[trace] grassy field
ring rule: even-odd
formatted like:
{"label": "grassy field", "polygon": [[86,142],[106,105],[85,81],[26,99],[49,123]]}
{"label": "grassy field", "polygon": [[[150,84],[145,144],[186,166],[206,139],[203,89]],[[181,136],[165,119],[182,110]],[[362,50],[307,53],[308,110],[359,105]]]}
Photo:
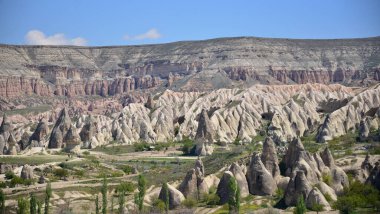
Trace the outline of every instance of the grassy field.
{"label": "grassy field", "polygon": [[33,165],[38,165],[53,162],[60,162],[64,161],[69,158],[68,157],[64,155],[35,155],[31,156],[0,156],[0,163],[13,164],[18,164],[22,165],[26,164]]}
{"label": "grassy field", "polygon": [[115,155],[124,154],[132,152],[135,152],[135,149],[133,145],[114,145],[110,146],[103,146],[97,147],[91,151],[101,152],[110,155]]}
{"label": "grassy field", "polygon": [[41,105],[39,106],[31,107],[20,109],[16,109],[4,111],[7,115],[16,115],[18,114],[23,115],[32,114],[30,113],[36,114],[44,112],[51,110],[51,106],[49,105]]}

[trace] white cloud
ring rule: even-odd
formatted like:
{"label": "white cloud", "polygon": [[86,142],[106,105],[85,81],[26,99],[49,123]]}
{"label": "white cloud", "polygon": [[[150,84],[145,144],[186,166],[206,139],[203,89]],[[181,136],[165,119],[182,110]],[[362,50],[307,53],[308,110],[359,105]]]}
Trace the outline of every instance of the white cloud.
{"label": "white cloud", "polygon": [[126,40],[138,40],[153,39],[157,39],[162,37],[162,36],[158,31],[157,29],[153,28],[142,34],[132,36],[126,35],[123,37],[125,41]]}
{"label": "white cloud", "polygon": [[70,38],[66,38],[64,34],[60,33],[49,36],[47,36],[42,32],[38,30],[31,30],[26,34],[25,39],[27,44],[32,45],[66,45],[83,46],[87,44],[87,40],[83,38],[79,37],[71,39]]}

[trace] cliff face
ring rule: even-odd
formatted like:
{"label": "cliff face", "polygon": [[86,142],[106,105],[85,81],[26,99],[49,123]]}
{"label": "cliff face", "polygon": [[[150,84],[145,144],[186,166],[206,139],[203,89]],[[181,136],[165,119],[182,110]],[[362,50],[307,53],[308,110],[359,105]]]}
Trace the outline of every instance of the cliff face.
{"label": "cliff face", "polygon": [[[248,38],[242,37],[189,42],[180,42],[156,45],[113,47],[77,47],[55,46],[16,46],[4,45],[0,46],[0,96],[10,98],[26,95],[35,94],[43,96],[115,95],[139,89],[154,89],[160,87],[166,87],[176,90],[206,90],[227,87],[242,83],[247,84],[259,83],[266,84],[335,83],[340,83],[348,85],[356,85],[380,80],[380,37],[361,39],[333,40],[303,40]],[[203,85],[203,80],[208,83]]]}

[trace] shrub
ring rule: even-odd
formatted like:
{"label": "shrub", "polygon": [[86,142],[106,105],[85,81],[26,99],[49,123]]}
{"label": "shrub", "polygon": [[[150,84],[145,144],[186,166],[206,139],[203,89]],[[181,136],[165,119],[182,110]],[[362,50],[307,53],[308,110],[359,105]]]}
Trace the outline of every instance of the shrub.
{"label": "shrub", "polygon": [[279,201],[283,198],[284,194],[284,190],[280,188],[278,188],[275,193],[274,197],[276,201]]}
{"label": "shrub", "polygon": [[134,147],[135,152],[144,151],[148,150],[149,148],[149,144],[145,142],[138,142],[140,143],[136,143],[135,142]]}
{"label": "shrub", "polygon": [[182,205],[186,206],[185,207],[190,209],[191,208],[195,207],[197,203],[198,202],[194,199],[190,197],[186,199],[182,202]]}
{"label": "shrub", "polygon": [[322,177],[323,182],[330,186],[332,183],[332,179],[331,175],[327,174],[323,174]]}
{"label": "shrub", "polygon": [[70,167],[66,162],[62,162],[59,164],[57,165],[59,166],[63,169],[72,169],[71,165]]}
{"label": "shrub", "polygon": [[219,204],[220,198],[216,193],[205,193],[203,196],[203,200],[206,204],[211,206],[215,206]]}
{"label": "shrub", "polygon": [[5,178],[7,179],[11,179],[15,177],[15,175],[13,171],[7,171],[5,174]]}
{"label": "shrub", "polygon": [[55,176],[60,178],[61,179],[68,176],[69,174],[69,172],[65,169],[54,169],[53,173]]}
{"label": "shrub", "polygon": [[132,167],[128,165],[123,165],[121,168],[121,169],[124,173],[128,175],[132,173],[133,171],[133,167]]}
{"label": "shrub", "polygon": [[162,213],[164,212],[166,207],[165,202],[159,199],[156,199],[153,203],[153,207],[158,211],[160,212],[158,213]]}
{"label": "shrub", "polygon": [[131,182],[125,181],[127,182],[121,182],[117,188],[115,189],[119,192],[133,192],[135,189],[136,188],[135,185]]}
{"label": "shrub", "polygon": [[10,183],[10,187],[14,187],[19,184],[23,184],[24,182],[24,180],[20,177],[15,175],[11,180]]}
{"label": "shrub", "polygon": [[330,194],[326,193],[327,194],[323,194],[323,195],[327,201],[328,202],[330,203],[334,201],[333,200]]}
{"label": "shrub", "polygon": [[318,214],[319,212],[324,210],[324,206],[320,204],[316,203],[313,203],[311,209],[312,211],[316,211],[317,213]]}
{"label": "shrub", "polygon": [[302,194],[298,199],[296,206],[293,212],[295,214],[302,214],[306,213],[307,210],[306,207]]}
{"label": "shrub", "polygon": [[343,193],[334,204],[334,208],[340,210],[340,212],[345,214],[354,213],[356,208],[366,208],[371,207],[377,209],[378,205],[378,201],[380,201],[380,193],[376,188],[371,185],[367,184],[363,184],[356,180],[351,183],[349,187],[345,188]]}
{"label": "shrub", "polygon": [[182,151],[184,155],[194,155],[195,151],[195,145],[194,141],[190,140],[192,139],[186,138],[183,141],[182,139],[183,146],[182,144],[181,151]]}

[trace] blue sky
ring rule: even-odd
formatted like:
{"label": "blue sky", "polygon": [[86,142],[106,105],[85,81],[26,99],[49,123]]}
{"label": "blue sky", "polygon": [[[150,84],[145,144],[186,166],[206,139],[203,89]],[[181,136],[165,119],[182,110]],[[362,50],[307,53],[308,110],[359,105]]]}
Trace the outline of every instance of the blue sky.
{"label": "blue sky", "polygon": [[186,40],[198,40],[221,37],[248,36],[284,38],[351,38],[380,36],[380,0],[255,0],[155,0],[111,0],[107,1],[83,0],[0,0],[0,43],[13,44],[58,44],[102,46],[109,45],[123,45],[172,42]]}

